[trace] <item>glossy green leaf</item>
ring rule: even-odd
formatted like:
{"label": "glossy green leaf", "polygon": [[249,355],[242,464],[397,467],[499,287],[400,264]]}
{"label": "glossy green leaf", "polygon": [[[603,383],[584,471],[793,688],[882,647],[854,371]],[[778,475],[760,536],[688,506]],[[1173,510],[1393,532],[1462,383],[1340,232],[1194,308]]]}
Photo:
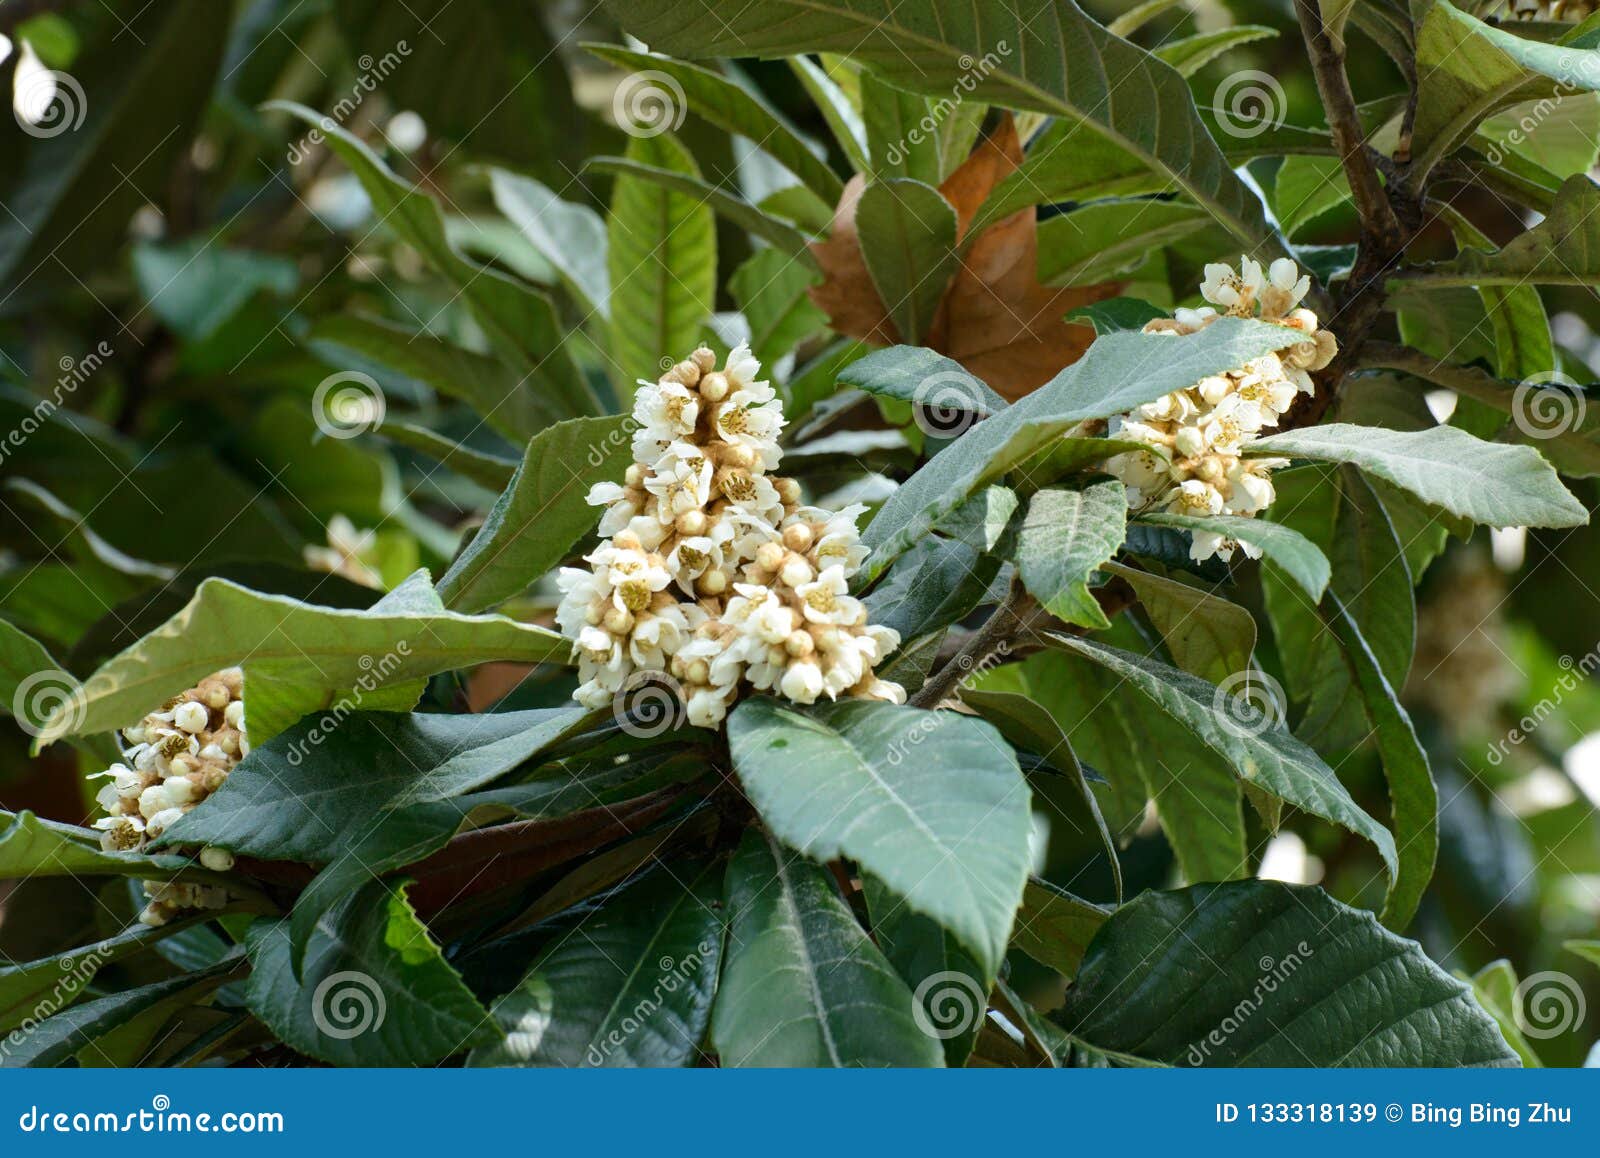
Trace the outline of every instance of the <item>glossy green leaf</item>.
{"label": "glossy green leaf", "polygon": [[45,744],[68,735],[116,729],[132,723],[202,677],[238,663],[245,671],[248,731],[253,743],[262,744],[306,713],[327,708],[409,709],[419,693],[414,681],[434,673],[493,660],[529,662],[564,661],[570,643],[549,630],[497,616],[468,616],[443,609],[425,572],[420,572],[364,612],[320,606],[251,591],[227,580],[206,579],[181,611],[151,634],[107,662],[85,681],[80,696],[51,715],[39,737]]}
{"label": "glossy green leaf", "polygon": [[1161,512],[1149,512],[1137,516],[1137,522],[1191,531],[1201,530],[1223,535],[1259,548],[1267,559],[1281,568],[1314,600],[1319,599],[1328,584],[1331,568],[1327,558],[1315,543],[1286,524],[1229,515],[1193,516]]}
{"label": "glossy green leaf", "polygon": [[1273,435],[1250,444],[1249,454],[1350,463],[1451,513],[1491,526],[1572,527],[1588,522],[1588,512],[1560,482],[1554,469],[1530,446],[1485,442],[1455,427],[1441,426],[1419,431],[1395,431],[1336,422]]}
{"label": "glossy green leaf", "polygon": [[1470,990],[1429,960],[1418,945],[1384,930],[1371,914],[1342,905],[1320,889],[1266,881],[1242,881],[1143,894],[1114,914],[1090,945],[1064,1009],[1052,1018],[1077,1037],[1105,1051],[1176,1066],[1505,1066],[1517,1063],[1491,1018],[1473,1001]]}
{"label": "glossy green leaf", "polygon": [[468,1063],[475,1066],[689,1066],[698,1060],[710,1020],[722,953],[724,929],[722,864],[713,862],[662,870],[604,902],[579,928],[559,937],[542,952],[519,985],[493,1005],[492,1013],[505,1035],[503,1040],[473,1051]]}
{"label": "glossy green leaf", "polygon": [[917,1024],[912,992],[857,923],[823,869],[754,828],[748,830],[727,871],[727,906],[730,930],[712,1023],[712,1040],[722,1065],[736,1067],[938,1066],[944,1061],[939,1042]]}
{"label": "glossy green leaf", "polygon": [[803,712],[766,698],[743,702],[730,717],[728,734],[734,765],[747,796],[773,832],[786,843],[821,861],[850,856],[918,911],[950,929],[989,969],[999,966],[1027,869],[1029,794],[1012,752],[989,725],[951,713],[928,712],[883,703],[844,701]]}
{"label": "glossy green leaf", "polygon": [[257,920],[247,930],[246,945],[252,967],[245,994],[248,1007],[286,1044],[303,1054],[338,1065],[394,1066],[427,1065],[500,1039],[502,1031],[457,974],[405,899],[404,888],[375,880],[347,897],[318,924],[301,975],[291,969],[288,923]]}
{"label": "glossy green leaf", "polygon": [[938,0],[912,7],[881,0],[855,4],[836,1],[760,0],[732,13],[678,0],[637,0],[615,8],[626,31],[667,52],[698,56],[778,56],[837,49],[874,67],[889,83],[942,98],[957,84],[987,102],[1064,117],[1085,118],[1093,128],[1165,176],[1251,246],[1269,235],[1259,203],[1235,174],[1201,122],[1182,76],[1167,64],[1103,29],[1074,3],[1027,0],[982,14],[955,0]]}
{"label": "glossy green leaf", "polygon": [[[1096,340],[1082,358],[1016,404],[965,432],[904,483],[880,510],[862,537],[875,551],[863,570],[869,579],[981,486],[996,480],[1081,421],[1121,412],[1272,350],[1281,339],[1280,327],[1239,319],[1224,319],[1189,337],[1130,333],[1110,334]],[[873,353],[849,366],[838,377],[843,384],[912,397],[936,375],[948,372],[948,360],[928,350],[899,346]]]}
{"label": "glossy green leaf", "polygon": [[1110,561],[1105,569],[1130,584],[1177,667],[1219,685],[1234,675],[1249,671],[1257,637],[1254,619],[1246,609],[1201,586]]}
{"label": "glossy green leaf", "polygon": [[1375,846],[1393,873],[1398,861],[1394,839],[1390,832],[1357,806],[1334,773],[1314,751],[1278,727],[1259,727],[1259,721],[1242,721],[1230,712],[1229,691],[1157,662],[1089,640],[1051,634],[1048,642],[1097,662],[1135,687],[1153,708],[1183,725],[1201,744],[1229,763],[1242,780],[1247,780],[1280,799],[1364,837]]}
{"label": "glossy green leaf", "polygon": [[957,222],[955,209],[930,185],[904,177],[877,180],[868,185],[858,201],[855,221],[864,259],[876,289],[903,340],[915,345],[927,332],[957,264],[956,245]]}
{"label": "glossy green leaf", "polygon": [[1109,622],[1088,588],[1088,580],[1121,546],[1126,533],[1127,501],[1123,484],[1112,479],[1075,487],[1050,487],[1034,494],[1018,531],[1016,561],[1019,575],[1030,594],[1059,619],[1092,629],[1109,627]]}
{"label": "glossy green leaf", "polygon": [[438,582],[439,595],[450,608],[475,612],[519,594],[564,558],[598,524],[598,510],[586,502],[590,488],[600,482],[619,481],[632,459],[627,417],[573,419],[547,428],[530,441],[521,463],[478,530]]}
{"label": "glossy green leaf", "polygon": [[1084,955],[1097,933],[1111,914],[1106,908],[1081,899],[1035,876],[1030,879],[1025,889],[1015,942],[1026,953],[1070,979],[1075,977]]}
{"label": "glossy green leaf", "polygon": [[[608,221],[608,266],[611,289],[611,356],[626,396],[635,380],[655,381],[667,364],[689,355],[700,343],[701,330],[713,311],[716,267],[715,225],[711,209],[699,198],[636,176],[622,176],[615,181]],[[669,133],[634,138],[629,142],[626,158],[634,163],[699,179],[700,173],[691,153]]]}
{"label": "glossy green leaf", "polygon": [[1093,203],[1046,219],[1038,225],[1038,279],[1045,284],[1076,285],[1106,280],[1137,266],[1154,249],[1177,242],[1212,224],[1210,217],[1200,208],[1181,202],[1152,199],[1113,199]]}

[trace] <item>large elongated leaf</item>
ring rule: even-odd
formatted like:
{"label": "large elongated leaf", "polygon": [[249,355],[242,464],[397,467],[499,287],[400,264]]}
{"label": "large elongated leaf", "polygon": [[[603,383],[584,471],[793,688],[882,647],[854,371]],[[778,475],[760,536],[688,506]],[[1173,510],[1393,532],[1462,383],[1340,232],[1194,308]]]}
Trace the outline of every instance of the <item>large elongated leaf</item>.
{"label": "large elongated leaf", "polygon": [[826,316],[810,299],[808,291],[819,279],[811,268],[776,249],[762,248],[747,259],[729,279],[728,288],[750,327],[749,341],[753,355],[765,365],[773,365],[796,348],[805,338],[826,328]]}
{"label": "large elongated leaf", "polygon": [[875,287],[900,335],[912,343],[920,342],[928,330],[948,282],[957,265],[956,246],[957,222],[955,210],[934,187],[909,178],[880,179],[867,186],[858,202],[855,221],[864,258]]}
{"label": "large elongated leaf", "polygon": [[44,819],[25,810],[18,813],[0,812],[0,880],[20,880],[58,876],[82,877],[105,876],[128,876],[138,878],[170,877],[178,870],[188,867],[188,858],[168,855],[151,856],[139,853],[107,852],[100,849],[97,832]]}
{"label": "large elongated leaf", "polygon": [[92,267],[108,259],[126,238],[129,216],[167,183],[174,159],[186,149],[213,87],[232,17],[231,8],[204,0],[179,0],[147,8],[94,14],[85,23],[95,37],[72,68],[72,83],[61,85],[38,132],[24,135],[19,117],[0,123],[0,155],[7,159],[0,181],[0,202],[7,206],[0,223],[0,307],[15,312],[59,285],[77,286]]}
{"label": "large elongated leaf", "polygon": [[666,192],[672,192],[706,207],[757,237],[761,238],[801,265],[814,268],[817,260],[810,251],[811,238],[793,225],[690,172],[646,163],[627,157],[595,157],[586,166],[586,171],[606,173],[656,185]]}
{"label": "large elongated leaf", "polygon": [[912,993],[859,926],[822,869],[754,828],[747,832],[727,871],[727,893],[730,933],[712,1024],[712,1040],[724,1066],[938,1066],[944,1061],[938,1041],[917,1024]]}
{"label": "large elongated leaf", "polygon": [[[1113,333],[1095,340],[1083,357],[1038,390],[963,434],[910,478],[879,511],[863,536],[874,550],[863,571],[871,578],[982,485],[997,479],[1081,421],[1121,412],[1281,347],[1281,328],[1243,319],[1222,319],[1199,333],[1180,338],[1165,334]],[[839,374],[841,383],[904,397],[929,397],[928,390],[954,386],[967,398],[982,399],[985,388],[953,362],[929,350],[899,346],[869,354]]]}
{"label": "large elongated leaf", "polygon": [[[662,358],[674,360],[687,356],[699,343],[702,329],[714,306],[716,259],[715,226],[711,210],[701,199],[633,175],[616,179],[608,224],[608,266],[610,282],[612,354],[620,382],[630,384],[637,379],[655,381],[662,369]],[[690,152],[669,133],[631,139],[625,158],[642,165],[699,179],[700,173]]]}
{"label": "large elongated leaf", "polygon": [[404,889],[377,880],[350,894],[320,923],[308,951],[303,976],[291,968],[287,923],[257,920],[247,929],[246,946],[253,967],[245,993],[248,1007],[286,1043],[303,1054],[336,1064],[379,1066],[426,1065],[499,1039],[502,1031],[448,963],[404,897]]}
{"label": "large elongated leaf", "polygon": [[1268,436],[1251,444],[1248,453],[1350,463],[1453,514],[1493,526],[1571,527],[1588,522],[1588,511],[1561,485],[1556,471],[1530,446],[1485,442],[1453,426],[1440,426],[1418,431],[1397,431],[1338,422]]}
{"label": "large elongated leaf", "polygon": [[1240,778],[1295,806],[1361,835],[1374,844],[1393,874],[1397,865],[1395,842],[1390,832],[1357,806],[1334,773],[1315,752],[1286,732],[1275,727],[1254,727],[1231,716],[1223,689],[1158,662],[1085,639],[1052,634],[1049,643],[1094,660],[1134,686],[1154,708],[1185,726],[1198,741],[1230,764]]}
{"label": "large elongated leaf", "polygon": [[1026,953],[1069,978],[1074,977],[1092,940],[1111,914],[1106,908],[1081,899],[1058,887],[1038,878],[1029,878],[1019,916],[1016,943]]}
{"label": "large elongated leaf", "polygon": [[1043,220],[1038,227],[1039,256],[1038,277],[1045,284],[1082,284],[1105,280],[1136,265],[1153,249],[1178,241],[1212,224],[1203,209],[1181,202],[1151,199],[1114,199],[1094,203]]}
{"label": "large elongated leaf", "polygon": [[1130,584],[1177,667],[1219,685],[1230,677],[1249,670],[1255,648],[1256,630],[1254,619],[1246,609],[1201,586],[1108,561],[1105,570]]}
{"label": "large elongated leaf", "polygon": [[1543,98],[1561,99],[1575,90],[1600,88],[1600,54],[1582,34],[1573,45],[1548,44],[1488,25],[1443,0],[1413,5],[1413,16],[1419,20],[1416,35],[1416,66],[1419,83],[1410,179],[1420,184],[1435,164],[1466,140],[1485,117],[1510,105]]}
{"label": "large elongated leaf", "polygon": [[[1547,217],[1493,253],[1479,248],[1465,248],[1452,260],[1425,266],[1407,274],[1406,279],[1430,287],[1455,286],[1498,286],[1527,287],[1530,283],[1587,287],[1600,280],[1600,195],[1600,186],[1584,174],[1565,180]],[[1600,78],[1600,53],[1596,53],[1596,75]]]}
{"label": "large elongated leaf", "polygon": [[497,208],[548,261],[584,311],[596,313],[603,319],[608,317],[610,289],[607,265],[607,234],[604,220],[589,206],[561,200],[548,187],[528,177],[497,169],[490,173],[490,186]]}
{"label": "large elongated leaf", "polygon": [[1043,707],[1078,756],[1102,772],[1108,782],[1097,803],[1108,819],[1107,827],[1120,837],[1130,837],[1146,816],[1147,801],[1153,808],[1186,880],[1229,879],[1249,871],[1239,778],[1230,762],[1203,745],[1197,745],[1182,723],[1149,709],[1147,699],[1127,681],[1113,677],[1088,659],[1055,649],[988,673],[982,680],[983,691],[1021,692]]}
{"label": "large elongated leaf", "polygon": [[1192,516],[1163,512],[1150,512],[1137,517],[1138,522],[1184,530],[1216,533],[1258,547],[1266,558],[1283,569],[1313,600],[1320,598],[1329,581],[1331,568],[1327,558],[1315,543],[1287,525],[1229,515]]}
{"label": "large elongated leaf", "polygon": [[598,524],[597,509],[585,502],[591,486],[603,481],[619,481],[631,457],[626,417],[573,419],[547,428],[530,441],[521,463],[467,547],[458,555],[437,586],[447,607],[473,612],[517,595],[563,559]]}
{"label": "large elongated leaf", "polygon": [[413,681],[437,672],[493,660],[536,662],[564,658],[571,644],[551,631],[498,616],[469,616],[444,610],[423,570],[369,609],[359,611],[312,605],[284,597],[258,593],[222,579],[204,580],[184,608],[151,634],[105,663],[84,684],[80,693],[47,720],[39,738],[43,744],[68,735],[112,730],[132,723],[202,677],[237,663],[246,672],[247,728],[254,743],[263,743],[304,714],[342,703],[345,714],[354,708],[409,709],[419,693]]}
{"label": "large elongated leaf", "polygon": [[1028,591],[1059,619],[1090,628],[1108,628],[1109,622],[1087,587],[1088,578],[1121,547],[1126,531],[1127,501],[1123,484],[1112,479],[1077,487],[1052,487],[1037,492],[1032,498],[1017,535],[1017,571]]}
{"label": "large elongated leaf", "polygon": [[267,107],[284,110],[318,127],[330,147],[359,179],[381,221],[411,245],[460,296],[498,352],[568,416],[593,413],[597,408],[591,389],[565,347],[565,336],[548,297],[504,274],[465,259],[450,243],[439,207],[431,198],[406,184],[381,163],[359,139],[326,118],[292,102],[274,102]]}
{"label": "large elongated leaf", "polygon": [[828,50],[846,53],[877,68],[893,85],[943,98],[957,86],[991,103],[1082,120],[1167,178],[1252,246],[1271,235],[1258,202],[1234,173],[1201,121],[1184,80],[1172,67],[1103,29],[1070,0],[1024,0],[982,12],[958,0],[935,0],[912,6],[889,0],[759,0],[734,13],[707,0],[613,0],[617,16],[629,32],[669,53],[696,56],[777,56]]}
{"label": "large elongated leaf", "polygon": [[1438,794],[1426,755],[1393,686],[1389,682],[1356,623],[1336,595],[1328,595],[1330,625],[1350,662],[1375,738],[1388,784],[1399,862],[1381,918],[1386,926],[1402,931],[1413,916],[1431,877],[1438,850]]}
{"label": "large elongated leaf", "polygon": [[28,1034],[14,1034],[7,1042],[7,1049],[0,1051],[0,1067],[48,1067],[61,1065],[86,1048],[90,1065],[97,1061],[93,1042],[164,1002],[184,996],[199,997],[222,983],[226,975],[243,964],[237,951],[205,969],[148,985],[139,986],[80,1003],[45,1019]]}
{"label": "large elongated leaf", "polygon": [[856,860],[915,909],[947,926],[988,968],[998,968],[1027,872],[1029,794],[1013,753],[989,725],[951,713],[925,712],[879,703],[848,701],[802,713],[767,698],[742,703],[729,720],[729,741],[736,770],[752,803],[784,842],[822,861],[845,855]]}
{"label": "large elongated leaf", "polygon": [[[447,340],[425,333],[413,333],[400,326],[374,317],[346,313],[330,315],[314,323],[306,338],[311,343],[329,343],[422,383],[440,393],[468,404],[487,424],[519,443],[571,411],[536,387],[535,379],[499,358],[470,351]],[[380,432],[390,431],[387,422]]]}
{"label": "large elongated leaf", "polygon": [[[584,46],[594,54],[640,74],[637,79],[657,87],[657,95],[673,105],[681,92],[690,110],[728,132],[749,139],[784,166],[829,205],[836,203],[843,189],[843,181],[830,169],[818,151],[750,90],[706,68],[654,53],[637,52],[611,45],[591,44]],[[621,91],[642,103],[647,89],[625,82]],[[679,86],[676,94],[663,82],[663,77]],[[683,110],[674,108],[670,115],[679,115]]]}
{"label": "large elongated leaf", "polygon": [[505,1034],[504,1040],[472,1052],[469,1065],[570,1066],[687,1066],[696,1061],[711,1018],[724,938],[722,866],[714,862],[659,872],[605,903],[577,929],[559,938],[541,954],[520,984],[495,1004],[492,1012]]}
{"label": "large elongated leaf", "polygon": [[1242,881],[1143,894],[1117,912],[1095,936],[1057,1021],[1075,1037],[1126,1059],[1183,1066],[1504,1066],[1517,1064],[1492,1020],[1474,1001],[1469,988],[1432,963],[1417,944],[1385,931],[1370,914],[1341,904],[1319,889],[1266,881]]}

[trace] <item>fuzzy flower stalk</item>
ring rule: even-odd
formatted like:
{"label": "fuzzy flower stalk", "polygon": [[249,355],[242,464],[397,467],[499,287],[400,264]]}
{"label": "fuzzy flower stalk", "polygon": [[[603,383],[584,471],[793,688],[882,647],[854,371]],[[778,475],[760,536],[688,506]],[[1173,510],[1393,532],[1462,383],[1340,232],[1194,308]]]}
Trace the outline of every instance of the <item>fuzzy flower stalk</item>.
{"label": "fuzzy flower stalk", "polygon": [[[1201,293],[1210,306],[1177,310],[1172,318],[1153,320],[1144,327],[1146,333],[1186,335],[1200,331],[1223,315],[1271,322],[1292,331],[1282,349],[1138,407],[1110,421],[1111,436],[1144,444],[1145,449],[1117,455],[1107,461],[1107,470],[1125,484],[1130,508],[1200,516],[1223,514],[1252,517],[1272,503],[1275,495],[1269,476],[1286,459],[1242,457],[1245,446],[1278,423],[1299,395],[1314,392],[1313,372],[1329,365],[1338,350],[1333,334],[1320,328],[1316,314],[1299,305],[1309,288],[1309,278],[1288,258],[1274,261],[1268,270],[1245,256],[1238,269],[1223,263],[1207,265]],[[1258,548],[1212,532],[1194,531],[1190,556],[1197,562],[1216,556],[1229,561],[1237,549],[1258,558]]]}
{"label": "fuzzy flower stalk", "polygon": [[[107,780],[95,798],[108,815],[94,823],[106,851],[138,851],[220,787],[236,764],[250,751],[245,726],[242,671],[234,667],[207,677],[122,732],[129,745],[122,761],[90,778]],[[162,925],[183,909],[220,908],[228,899],[224,889],[185,883],[147,881],[144,886],[150,902],[138,918],[147,925]],[[202,866],[224,872],[234,864],[231,852],[210,846],[198,854]]]}
{"label": "fuzzy flower stalk", "polygon": [[557,622],[573,643],[582,681],[574,696],[582,705],[599,708],[615,701],[639,673],[664,672],[677,682],[691,724],[714,728],[746,688],[806,704],[843,695],[903,703],[904,689],[873,674],[875,665],[900,644],[897,631],[868,623],[865,605],[848,593],[848,583],[867,555],[855,525],[863,504],[836,512],[801,504],[798,482],[772,474],[781,460],[782,407],[747,346],[740,344],[719,370],[713,353],[703,346],[652,383],[641,381],[634,405],[633,463],[621,481],[593,487],[587,501],[605,509],[598,527],[605,540],[586,558],[588,569],[562,568]]}

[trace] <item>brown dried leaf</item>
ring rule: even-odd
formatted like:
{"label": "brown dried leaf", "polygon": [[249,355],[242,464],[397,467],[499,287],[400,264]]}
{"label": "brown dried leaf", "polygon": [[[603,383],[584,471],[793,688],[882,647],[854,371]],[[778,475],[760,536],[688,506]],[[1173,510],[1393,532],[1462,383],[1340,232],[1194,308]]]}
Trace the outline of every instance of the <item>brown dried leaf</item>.
{"label": "brown dried leaf", "polygon": [[[972,241],[946,291],[926,344],[956,360],[1003,396],[1013,400],[1033,391],[1080,357],[1095,336],[1091,327],[1061,321],[1069,310],[1115,295],[1116,284],[1059,288],[1038,284],[1036,212],[1031,206],[994,224]],[[812,300],[829,315],[831,328],[842,334],[885,345],[900,339],[871,279],[854,225],[855,208],[866,182],[859,173],[848,183],[835,214],[831,237],[811,247],[823,270],[824,281],[810,291]],[[1024,156],[1010,114],[940,186],[940,192],[955,208],[962,237],[994,186],[1020,165]]]}

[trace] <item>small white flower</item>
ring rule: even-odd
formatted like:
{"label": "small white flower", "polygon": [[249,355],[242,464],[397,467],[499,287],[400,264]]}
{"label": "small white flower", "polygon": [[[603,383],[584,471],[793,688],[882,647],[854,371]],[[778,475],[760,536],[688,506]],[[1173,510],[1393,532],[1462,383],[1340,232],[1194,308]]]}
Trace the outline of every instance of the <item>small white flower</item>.
{"label": "small white flower", "polygon": [[861,608],[860,602],[848,595],[848,584],[841,566],[835,565],[825,568],[815,581],[800,586],[796,590],[801,601],[804,617],[809,622],[821,624],[846,625],[855,623]]}
{"label": "small white flower", "polygon": [[631,441],[635,460],[652,465],[665,448],[694,431],[699,413],[699,395],[677,382],[641,383],[635,397],[632,417],[638,426]]}
{"label": "small white flower", "polygon": [[193,701],[187,701],[174,708],[174,723],[185,732],[197,733],[206,729],[209,721],[209,714],[204,705]]}
{"label": "small white flower", "polygon": [[789,664],[783,675],[780,690],[785,697],[797,703],[810,704],[815,702],[823,690],[823,674],[818,664],[810,660],[796,660]]}

